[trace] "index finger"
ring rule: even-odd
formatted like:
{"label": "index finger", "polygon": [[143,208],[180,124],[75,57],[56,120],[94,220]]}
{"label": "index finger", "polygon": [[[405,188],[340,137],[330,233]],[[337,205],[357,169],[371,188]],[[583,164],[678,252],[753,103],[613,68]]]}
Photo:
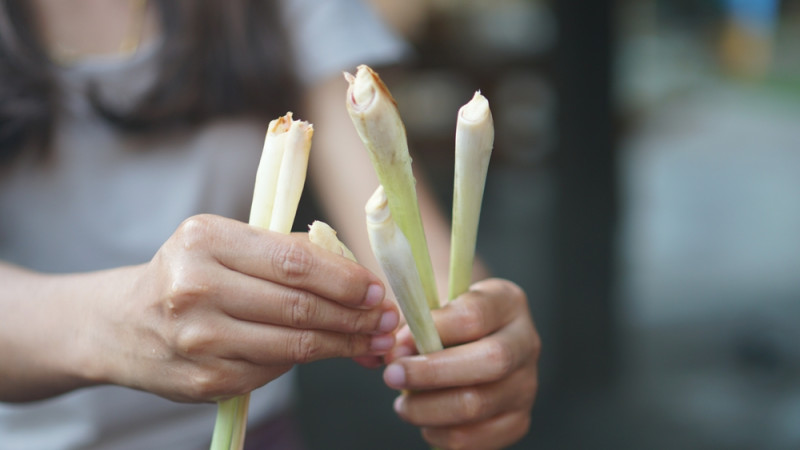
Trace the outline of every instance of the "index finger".
{"label": "index finger", "polygon": [[[509,281],[497,279],[488,279],[472,285],[469,291],[446,304],[443,308],[432,311],[434,322],[444,346],[448,347],[474,341],[497,331],[504,327],[521,314],[528,314],[527,298],[522,290]],[[397,333],[397,347],[387,357],[387,362],[416,352],[415,342],[407,325]]]}
{"label": "index finger", "polygon": [[385,295],[385,290],[379,278],[360,265],[310,243],[305,234],[286,235],[254,227],[231,219],[213,220],[194,219],[198,222],[186,226],[208,228],[199,235],[214,236],[206,243],[212,256],[221,264],[232,270],[258,278],[289,287],[304,290],[349,307],[371,308],[380,303]]}
{"label": "index finger", "polygon": [[523,292],[514,284],[504,280],[490,279],[473,284],[469,291],[450,302],[442,308],[432,311],[435,324],[445,347],[474,341],[495,332],[510,323],[513,319],[521,314],[527,314],[527,301]]}
{"label": "index finger", "polygon": [[389,387],[397,389],[424,390],[475,385],[497,381],[507,377],[521,367],[535,364],[538,359],[539,339],[527,320],[520,319],[513,322],[499,331],[475,342],[424,355],[402,357],[395,360],[386,367],[383,376],[385,382]]}

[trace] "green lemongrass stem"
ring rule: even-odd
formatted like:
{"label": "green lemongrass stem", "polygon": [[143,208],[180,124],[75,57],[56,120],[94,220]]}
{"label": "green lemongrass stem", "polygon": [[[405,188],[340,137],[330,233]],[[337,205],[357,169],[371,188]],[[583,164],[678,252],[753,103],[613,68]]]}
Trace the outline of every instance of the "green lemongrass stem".
{"label": "green lemongrass stem", "polygon": [[393,219],[389,203],[383,187],[379,186],[367,203],[365,208],[368,232],[371,248],[389,283],[412,333],[418,350],[422,355],[444,349],[434,324],[430,309],[426,301],[422,284],[409,242]]}
{"label": "green lemongrass stem", "polygon": [[213,450],[227,450],[232,449],[239,450],[243,448],[246,428],[250,394],[245,394],[229,399],[218,402],[217,414],[210,449]]}
{"label": "green lemongrass stem", "polygon": [[432,310],[439,307],[438,293],[419,208],[414,177],[412,171],[405,130],[394,100],[387,88],[376,73],[366,66],[360,65],[355,76],[346,73],[345,77],[349,84],[346,103],[349,114],[359,135],[367,148],[375,170],[388,198],[392,215],[410,244],[423,286],[427,303]]}
{"label": "green lemongrass stem", "polygon": [[352,261],[357,262],[354,255],[345,244],[338,239],[336,231],[328,224],[319,220],[315,220],[309,227],[308,237],[311,242],[325,249],[341,256],[344,256]]}
{"label": "green lemongrass stem", "polygon": [[471,283],[480,214],[487,172],[493,145],[494,131],[492,116],[487,99],[478,91],[468,103],[461,107],[458,113],[455,142],[455,160],[449,277],[448,300],[452,300],[467,291]]}
{"label": "green lemongrass stem", "polygon": [[[290,232],[304,184],[313,128],[308,122],[293,120],[291,112],[280,118],[270,122],[257,172],[249,221],[250,225],[286,234]],[[218,402],[217,415],[210,450],[240,450],[244,447],[250,393]],[[275,216],[281,219],[275,222]]]}

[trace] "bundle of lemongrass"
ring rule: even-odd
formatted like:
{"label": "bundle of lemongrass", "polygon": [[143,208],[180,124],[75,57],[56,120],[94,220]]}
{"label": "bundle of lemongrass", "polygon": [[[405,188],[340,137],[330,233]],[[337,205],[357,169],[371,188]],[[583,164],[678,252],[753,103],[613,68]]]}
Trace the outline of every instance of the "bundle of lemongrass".
{"label": "bundle of lemongrass", "polygon": [[[292,112],[270,122],[257,172],[249,221],[250,225],[286,234],[290,233],[305,181],[313,128],[309,123],[292,119]],[[249,393],[241,396],[219,402],[216,421],[211,442],[211,450],[239,450],[243,448],[246,428],[249,399]]]}
{"label": "bundle of lemongrass", "polygon": [[[349,84],[346,101],[347,109],[359,135],[367,148],[381,184],[366,205],[367,223],[372,249],[390,284],[421,353],[428,353],[442,349],[442,344],[433,322],[430,310],[440,305],[419,209],[405,129],[395,102],[386,86],[372,69],[362,64],[354,76],[346,73],[345,77]],[[488,101],[477,91],[473,98],[457,112],[455,168],[448,300],[452,299],[467,291],[471,280],[479,218],[486,176],[494,138],[493,124]]]}
{"label": "bundle of lemongrass", "polygon": [[[375,72],[362,64],[355,75],[345,74],[348,83],[347,110],[368,150],[381,184],[366,204],[367,223],[372,249],[393,290],[421,353],[442,350],[442,344],[432,320],[431,310],[440,306],[419,208],[404,126],[391,94]],[[456,157],[448,298],[452,299],[467,291],[471,278],[480,209],[494,132],[488,102],[479,92],[459,110],[456,134]],[[249,224],[287,234],[291,229],[305,180],[313,127],[306,122],[293,120],[291,112],[270,122],[257,172]],[[247,394],[220,402],[210,450],[240,450],[244,445],[249,399]],[[336,232],[325,223],[316,221],[309,228],[309,241],[355,261],[353,254],[336,236]]]}

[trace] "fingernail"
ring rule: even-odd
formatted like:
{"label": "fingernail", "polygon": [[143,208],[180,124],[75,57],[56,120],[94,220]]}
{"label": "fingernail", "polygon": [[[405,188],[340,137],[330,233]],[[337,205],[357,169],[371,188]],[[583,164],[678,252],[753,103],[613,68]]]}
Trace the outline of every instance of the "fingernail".
{"label": "fingernail", "polygon": [[394,346],[395,340],[394,335],[380,335],[372,338],[370,345],[370,349],[375,352],[384,352],[390,350]]}
{"label": "fingernail", "polygon": [[367,307],[371,307],[379,303],[383,300],[385,293],[383,287],[377,284],[372,284],[368,287],[365,299],[363,305]]}
{"label": "fingernail", "polygon": [[396,311],[387,311],[382,314],[377,330],[377,331],[381,333],[387,333],[393,331],[397,326],[399,322],[399,316]]}
{"label": "fingernail", "polygon": [[393,388],[397,389],[401,389],[405,387],[406,380],[406,376],[405,371],[402,365],[393,363],[388,365],[384,372],[384,380],[386,384]]}
{"label": "fingernail", "polygon": [[405,399],[405,395],[400,395],[394,400],[393,404],[393,408],[395,412],[399,414],[402,412],[404,404]]}

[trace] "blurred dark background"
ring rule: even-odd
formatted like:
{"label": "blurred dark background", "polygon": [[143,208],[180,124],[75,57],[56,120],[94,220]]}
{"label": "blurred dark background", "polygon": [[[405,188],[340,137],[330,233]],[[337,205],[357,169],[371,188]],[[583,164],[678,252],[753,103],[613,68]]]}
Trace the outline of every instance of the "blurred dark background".
{"label": "blurred dark background", "polygon": [[[419,51],[411,69],[385,80],[399,103],[413,150],[447,207],[452,190],[452,152],[456,110],[479,88],[489,98],[495,119],[496,137],[481,221],[478,250],[496,275],[514,280],[526,289],[543,344],[539,393],[530,434],[514,448],[689,449],[800,449],[800,1],[706,0],[547,1],[543,0],[373,0],[376,7]],[[399,421],[390,408],[396,393],[383,386],[380,371],[367,371],[348,361],[325,361],[301,368],[300,411],[305,434],[312,449],[426,449],[416,429]]]}

